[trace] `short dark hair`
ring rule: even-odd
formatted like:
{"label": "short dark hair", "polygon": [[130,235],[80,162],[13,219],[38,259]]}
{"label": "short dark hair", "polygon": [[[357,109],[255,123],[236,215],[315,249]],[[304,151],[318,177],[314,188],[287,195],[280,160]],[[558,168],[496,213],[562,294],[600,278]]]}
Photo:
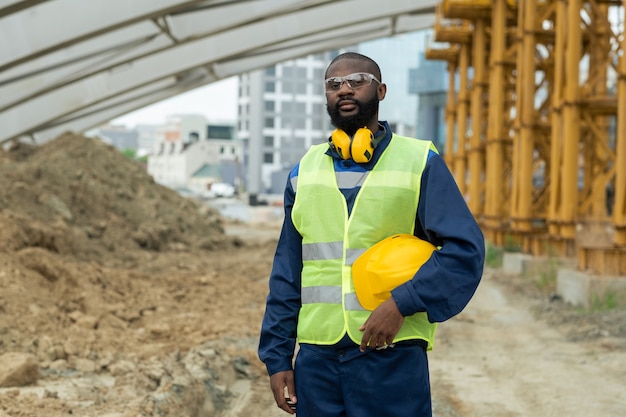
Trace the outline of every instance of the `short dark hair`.
{"label": "short dark hair", "polygon": [[329,64],[327,68],[325,73],[325,77],[329,76],[328,75],[328,69],[336,62],[346,59],[356,60],[364,62],[370,67],[370,71],[382,82],[382,76],[380,68],[378,64],[372,59],[366,56],[359,53],[353,52],[347,52],[339,55],[334,58]]}

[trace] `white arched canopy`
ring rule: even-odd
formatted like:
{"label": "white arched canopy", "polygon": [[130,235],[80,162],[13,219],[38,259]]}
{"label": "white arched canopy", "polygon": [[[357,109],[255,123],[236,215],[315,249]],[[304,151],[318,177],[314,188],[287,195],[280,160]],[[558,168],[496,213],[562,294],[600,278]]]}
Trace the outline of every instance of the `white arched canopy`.
{"label": "white arched canopy", "polygon": [[343,47],[364,41],[427,28],[433,25],[436,0],[216,0],[192,1],[170,0],[0,0],[0,143],[26,135],[45,140],[65,130],[83,131],[142,107],[219,80],[296,57]]}

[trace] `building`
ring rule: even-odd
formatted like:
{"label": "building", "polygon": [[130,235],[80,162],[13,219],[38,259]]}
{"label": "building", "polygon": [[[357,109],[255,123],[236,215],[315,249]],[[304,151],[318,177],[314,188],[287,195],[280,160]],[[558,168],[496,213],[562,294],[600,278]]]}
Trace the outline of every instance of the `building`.
{"label": "building", "polygon": [[446,109],[448,85],[448,73],[445,62],[441,61],[434,61],[425,59],[425,53],[420,51],[419,58],[419,67],[410,69],[410,75],[409,92],[417,95],[418,99],[417,125],[416,136],[425,139],[432,140],[442,156],[445,149],[446,133]]}
{"label": "building", "polygon": [[137,157],[144,157],[152,154],[159,139],[161,135],[162,127],[161,125],[153,124],[140,124],[135,127],[135,131],[137,132],[137,146],[136,153]]}
{"label": "building", "polygon": [[132,149],[135,150],[138,148],[138,133],[134,130],[128,130],[125,126],[110,124],[108,124],[89,132],[87,136],[96,136],[102,141],[112,146],[121,151]]}
{"label": "building", "polygon": [[240,142],[236,140],[234,125],[224,124],[211,124],[201,115],[175,115],[168,117],[156,145],[152,155],[148,157],[147,171],[159,183],[175,189],[187,189],[201,196],[210,196],[211,185],[215,183],[228,183],[237,188],[241,187],[241,179],[244,172],[240,169],[241,153]]}
{"label": "building", "polygon": [[323,53],[287,61],[264,69],[241,75],[239,79],[238,134],[244,145],[244,164],[253,174],[248,177],[248,188],[252,205],[258,193],[282,194],[287,178],[288,172],[299,160],[310,146],[326,140],[330,127],[325,106],[325,96],[322,79],[326,66],[332,57],[332,53]]}

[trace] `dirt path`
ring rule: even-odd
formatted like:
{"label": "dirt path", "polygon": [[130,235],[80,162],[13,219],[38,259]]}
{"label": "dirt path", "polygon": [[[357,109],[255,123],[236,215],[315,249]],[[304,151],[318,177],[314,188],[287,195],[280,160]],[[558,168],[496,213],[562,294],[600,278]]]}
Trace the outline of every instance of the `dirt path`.
{"label": "dirt path", "polygon": [[565,327],[551,325],[531,312],[536,301],[517,294],[494,279],[495,271],[486,274],[472,302],[462,314],[440,327],[437,346],[431,355],[431,369],[434,394],[436,398],[448,400],[462,417],[564,416],[573,417],[582,416],[620,417],[626,415],[626,352],[623,348],[623,341],[604,338],[578,342],[569,341]]}

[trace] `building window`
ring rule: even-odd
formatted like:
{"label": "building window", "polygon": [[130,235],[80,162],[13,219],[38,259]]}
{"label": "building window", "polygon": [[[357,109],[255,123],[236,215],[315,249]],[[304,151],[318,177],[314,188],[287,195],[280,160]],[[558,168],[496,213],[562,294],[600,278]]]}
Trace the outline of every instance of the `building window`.
{"label": "building window", "polygon": [[268,147],[273,148],[274,144],[274,137],[272,136],[264,136],[264,146]]}
{"label": "building window", "polygon": [[275,108],[275,102],[266,100],[265,102],[264,100],[264,107],[265,111],[270,112],[274,112]]}
{"label": "building window", "polygon": [[265,70],[265,74],[269,76],[274,76],[275,74],[275,66],[270,66],[272,67],[267,67]]}
{"label": "building window", "polygon": [[282,83],[282,92],[285,93],[294,93],[295,90],[294,83],[293,81],[285,80]]}
{"label": "building window", "polygon": [[292,102],[288,101],[286,101],[282,103],[282,114],[290,114],[294,111],[294,107]]}
{"label": "building window", "polygon": [[265,84],[265,91],[268,92],[275,92],[275,82],[271,81],[267,81]]}
{"label": "building window", "polygon": [[299,80],[306,80],[307,76],[307,69],[304,67],[297,67],[295,70],[295,77]]}
{"label": "building window", "polygon": [[301,102],[297,102],[293,104],[295,105],[294,111],[296,115],[306,115],[306,103]]}
{"label": "building window", "polygon": [[273,153],[266,152],[268,153],[264,153],[264,159],[263,157],[264,163],[273,163]]}
{"label": "building window", "polygon": [[265,120],[264,127],[268,127],[269,128],[274,127],[274,118],[272,117],[266,117]]}
{"label": "building window", "polygon": [[302,115],[296,115],[298,116],[294,117],[294,128],[299,129],[305,129],[306,127],[306,117],[305,117]]}
{"label": "building window", "polygon": [[323,80],[320,79],[319,81],[315,80],[312,84],[312,93],[315,95],[323,95],[325,94],[323,86]]}
{"label": "building window", "polygon": [[312,128],[315,130],[324,130],[326,127],[325,122],[326,124],[326,118],[318,115],[318,116],[312,118]]}

